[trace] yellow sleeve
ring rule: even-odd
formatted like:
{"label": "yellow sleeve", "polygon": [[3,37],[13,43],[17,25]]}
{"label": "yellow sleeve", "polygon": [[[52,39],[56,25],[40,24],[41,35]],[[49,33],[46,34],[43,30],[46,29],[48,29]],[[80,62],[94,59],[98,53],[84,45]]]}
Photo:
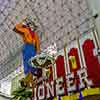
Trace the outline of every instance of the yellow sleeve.
{"label": "yellow sleeve", "polygon": [[22,23],[20,23],[16,25],[15,28],[20,32],[26,33],[29,32],[27,28],[24,28]]}
{"label": "yellow sleeve", "polygon": [[36,49],[39,54],[40,51],[40,42],[39,37],[37,33],[35,33],[36,44],[34,45],[36,45]]}

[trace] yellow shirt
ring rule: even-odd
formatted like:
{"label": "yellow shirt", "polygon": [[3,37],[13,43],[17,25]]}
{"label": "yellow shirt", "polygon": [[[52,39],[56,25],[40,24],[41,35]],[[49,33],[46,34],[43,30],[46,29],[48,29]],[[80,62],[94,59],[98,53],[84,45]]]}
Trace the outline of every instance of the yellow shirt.
{"label": "yellow shirt", "polygon": [[15,28],[17,29],[15,30],[19,30],[17,31],[22,33],[24,34],[20,34],[23,39],[25,43],[29,43],[34,45],[36,48],[36,50],[40,52],[40,41],[37,33],[34,32],[34,37],[32,37],[32,35],[30,33],[29,29],[27,27],[23,27],[23,25],[24,24],[21,23],[17,24]]}

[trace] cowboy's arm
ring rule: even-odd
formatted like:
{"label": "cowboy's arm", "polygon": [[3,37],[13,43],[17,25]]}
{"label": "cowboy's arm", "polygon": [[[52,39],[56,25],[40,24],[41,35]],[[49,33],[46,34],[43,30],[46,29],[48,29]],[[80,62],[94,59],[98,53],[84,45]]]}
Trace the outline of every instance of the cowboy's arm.
{"label": "cowboy's arm", "polygon": [[23,34],[28,32],[28,29],[24,27],[25,26],[21,23],[18,23],[17,25],[16,23],[15,30],[19,32],[16,32],[21,35],[25,35]]}

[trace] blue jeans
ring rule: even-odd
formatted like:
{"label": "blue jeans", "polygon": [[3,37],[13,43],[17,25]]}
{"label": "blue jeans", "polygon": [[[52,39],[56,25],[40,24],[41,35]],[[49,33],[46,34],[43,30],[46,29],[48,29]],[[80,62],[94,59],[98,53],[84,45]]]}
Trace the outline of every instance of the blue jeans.
{"label": "blue jeans", "polygon": [[33,44],[25,43],[22,50],[23,58],[24,69],[24,73],[27,74],[30,72],[33,74],[36,74],[38,70],[38,68],[33,67],[28,63],[31,57],[34,57],[36,54],[36,50]]}

